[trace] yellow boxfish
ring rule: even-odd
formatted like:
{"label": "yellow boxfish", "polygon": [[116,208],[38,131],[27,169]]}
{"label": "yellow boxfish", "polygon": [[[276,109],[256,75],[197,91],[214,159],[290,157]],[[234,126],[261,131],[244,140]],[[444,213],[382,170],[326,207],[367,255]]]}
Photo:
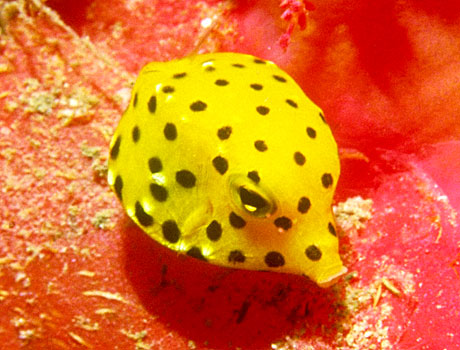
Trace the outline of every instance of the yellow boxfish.
{"label": "yellow boxfish", "polygon": [[250,55],[235,53],[211,53],[165,62],[148,63],[142,70],[134,86],[130,102],[120,121],[110,145],[108,181],[129,215],[149,236],[170,249],[212,263],[228,267],[299,274],[307,276],[323,287],[329,286],[346,272],[338,253],[338,241],[331,205],[340,170],[337,145],[320,109],[307,97],[293,79],[273,63]]}

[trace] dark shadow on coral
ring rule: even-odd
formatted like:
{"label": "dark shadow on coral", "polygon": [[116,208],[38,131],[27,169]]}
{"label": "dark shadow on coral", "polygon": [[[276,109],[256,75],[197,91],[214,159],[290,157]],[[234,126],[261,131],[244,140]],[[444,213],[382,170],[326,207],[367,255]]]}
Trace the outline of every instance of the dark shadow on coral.
{"label": "dark shadow on coral", "polygon": [[459,25],[455,22],[460,18],[460,2],[457,0],[446,0],[442,1],[434,0],[426,0],[422,1],[412,0],[413,5],[417,8],[422,10],[429,16],[436,16],[440,18],[444,22],[453,25]]}
{"label": "dark shadow on coral", "polygon": [[87,14],[88,8],[91,4],[93,0],[68,0],[64,1],[56,0],[49,0],[45,4],[57,12],[65,23],[71,27],[81,36],[81,28],[87,21]]}
{"label": "dark shadow on coral", "polygon": [[397,153],[390,150],[370,148],[363,151],[348,149],[343,149],[340,154],[341,172],[337,187],[336,193],[334,198],[336,202],[343,201],[350,197],[356,196],[367,197],[371,195],[389,176],[410,170],[409,163],[414,157],[410,154]]}
{"label": "dark shadow on coral", "polygon": [[407,66],[409,62],[413,57],[412,47],[408,36],[407,29],[399,22],[399,8],[395,2],[379,1],[361,2],[361,6],[357,6],[349,15],[347,22],[351,34],[356,46],[360,48],[359,53],[359,59],[364,69],[367,71],[374,82],[381,90],[387,93],[391,93],[391,89],[395,77],[405,77]]}
{"label": "dark shadow on coral", "polygon": [[[146,310],[164,324],[186,338],[213,348],[269,348],[270,344],[287,336],[300,335],[307,337],[316,336],[333,340],[336,332],[336,325],[341,324],[340,315],[342,310],[340,306],[341,289],[321,289],[304,277],[275,273],[237,270],[223,268],[180,255],[158,244],[134,225],[126,229],[124,241],[126,274]],[[327,335],[322,332],[325,328]]]}

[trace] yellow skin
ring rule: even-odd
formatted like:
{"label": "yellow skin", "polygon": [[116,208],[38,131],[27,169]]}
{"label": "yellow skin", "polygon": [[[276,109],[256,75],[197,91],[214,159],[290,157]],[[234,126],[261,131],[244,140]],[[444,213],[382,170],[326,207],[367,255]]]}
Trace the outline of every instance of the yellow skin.
{"label": "yellow skin", "polygon": [[226,267],[273,271],[306,275],[321,286],[327,287],[346,271],[339,257],[331,204],[340,171],[337,146],[319,108],[307,98],[295,81],[273,63],[248,55],[233,53],[212,53],[166,62],[152,62],[143,68],[133,89],[131,101],[116,130],[111,143],[108,181],[120,199],[129,216],[152,238],[173,250]]}

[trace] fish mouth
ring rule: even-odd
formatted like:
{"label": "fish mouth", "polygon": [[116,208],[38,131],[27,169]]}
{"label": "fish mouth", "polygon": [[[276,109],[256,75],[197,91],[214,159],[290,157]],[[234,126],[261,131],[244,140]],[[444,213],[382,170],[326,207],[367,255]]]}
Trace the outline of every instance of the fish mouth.
{"label": "fish mouth", "polygon": [[327,277],[326,279],[318,280],[316,282],[320,288],[327,288],[331,286],[337,282],[348,270],[345,266],[342,266],[342,269],[338,272],[332,275]]}

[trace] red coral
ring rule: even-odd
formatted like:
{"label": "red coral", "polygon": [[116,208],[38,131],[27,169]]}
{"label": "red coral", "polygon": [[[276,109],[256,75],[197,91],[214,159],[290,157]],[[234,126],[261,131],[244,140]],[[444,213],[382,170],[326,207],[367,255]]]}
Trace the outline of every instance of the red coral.
{"label": "red coral", "polygon": [[307,16],[309,11],[313,11],[315,7],[312,3],[307,1],[289,0],[283,0],[280,5],[280,8],[284,10],[280,17],[280,18],[289,23],[285,33],[281,35],[279,40],[279,44],[285,51],[290,43],[292,33],[296,25],[298,26],[301,31],[306,30],[307,20]]}

